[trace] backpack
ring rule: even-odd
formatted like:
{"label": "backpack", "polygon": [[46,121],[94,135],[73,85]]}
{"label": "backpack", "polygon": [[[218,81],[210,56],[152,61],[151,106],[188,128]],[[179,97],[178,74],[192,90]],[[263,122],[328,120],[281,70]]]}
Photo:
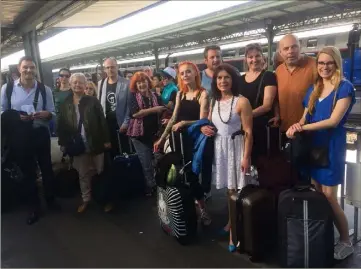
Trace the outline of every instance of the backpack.
{"label": "backpack", "polygon": [[[38,103],[39,93],[40,93],[42,97],[43,105],[42,110],[46,110],[46,94],[45,85],[42,83],[38,81],[37,82],[37,88],[35,94],[33,104],[35,112],[36,111]],[[7,83],[6,90],[5,94],[7,99],[8,105],[8,109],[11,109],[11,98],[13,91],[14,86],[14,82],[11,81]]]}

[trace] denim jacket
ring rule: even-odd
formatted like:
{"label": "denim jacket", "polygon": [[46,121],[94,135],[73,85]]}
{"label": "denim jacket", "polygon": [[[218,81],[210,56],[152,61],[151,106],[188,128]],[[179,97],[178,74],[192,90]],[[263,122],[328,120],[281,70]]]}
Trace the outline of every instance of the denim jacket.
{"label": "denim jacket", "polygon": [[199,175],[202,169],[202,163],[203,155],[206,144],[208,137],[202,133],[200,129],[204,126],[206,125],[215,126],[207,119],[203,119],[199,120],[193,124],[188,128],[188,133],[193,140],[194,141],[193,152],[192,171],[197,175]]}

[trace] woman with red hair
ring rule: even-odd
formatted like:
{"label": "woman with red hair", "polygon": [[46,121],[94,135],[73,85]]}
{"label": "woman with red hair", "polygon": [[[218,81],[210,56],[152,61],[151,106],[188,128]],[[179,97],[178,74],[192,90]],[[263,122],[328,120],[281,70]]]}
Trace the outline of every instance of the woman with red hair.
{"label": "woman with red hair", "polygon": [[[201,87],[200,73],[196,65],[191,62],[183,62],[179,64],[178,83],[180,89],[176,97],[176,102],[172,117],[161,137],[154,145],[154,151],[157,152],[164,144],[171,131],[177,132],[175,136],[176,140],[176,151],[179,151],[179,132],[182,132],[184,149],[184,157],[186,163],[193,159],[193,141],[186,131],[187,127],[191,125],[200,119],[208,117],[208,108],[209,110],[207,91]],[[193,195],[197,201],[200,209],[202,224],[208,226],[212,222],[206,211],[204,199],[204,192],[197,177],[192,171],[187,178],[190,184]],[[169,144],[173,147],[173,142]]]}
{"label": "woman with red hair", "polygon": [[151,91],[152,85],[150,78],[143,72],[137,72],[132,76],[130,83],[130,89],[131,93],[129,99],[129,106],[131,119],[128,127],[127,134],[131,139],[138,156],[143,169],[146,182],[146,195],[151,196],[155,189],[155,183],[152,164],[152,148],[156,134],[158,130],[159,114],[167,109],[162,104],[161,98]]}

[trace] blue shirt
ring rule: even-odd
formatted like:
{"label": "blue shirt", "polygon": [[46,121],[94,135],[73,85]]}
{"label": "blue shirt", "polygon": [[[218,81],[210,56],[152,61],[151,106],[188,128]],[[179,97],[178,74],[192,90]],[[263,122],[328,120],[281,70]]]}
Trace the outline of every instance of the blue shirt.
{"label": "blue shirt", "polygon": [[210,77],[207,75],[205,70],[203,70],[202,73],[202,77],[201,86],[207,90],[208,96],[211,96],[211,91],[212,77]]}
{"label": "blue shirt", "polygon": [[[33,105],[36,90],[37,86],[37,80],[32,88],[27,92],[20,83],[20,78],[19,80],[14,81],[14,85],[12,94],[11,99],[11,108],[18,111],[22,111],[21,107],[25,105]],[[47,86],[45,86],[46,96],[46,110],[54,115],[52,116],[55,117],[55,109],[53,99],[53,95],[51,89]],[[7,83],[1,87],[1,113],[8,109],[8,101],[6,95],[6,89]],[[33,122],[33,127],[41,127],[39,126],[49,127],[49,120],[37,119]],[[42,106],[43,102],[42,96],[39,92],[38,103],[36,111],[37,113],[43,110]]]}

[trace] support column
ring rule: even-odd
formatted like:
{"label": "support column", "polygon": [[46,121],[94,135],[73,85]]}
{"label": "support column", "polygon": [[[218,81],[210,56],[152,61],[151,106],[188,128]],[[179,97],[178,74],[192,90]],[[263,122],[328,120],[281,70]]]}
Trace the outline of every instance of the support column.
{"label": "support column", "polygon": [[159,72],[160,63],[159,58],[159,52],[157,47],[155,45],[154,50],[155,61],[156,67],[156,72]]}
{"label": "support column", "polygon": [[273,65],[271,65],[273,56],[273,41],[275,33],[274,33],[272,20],[267,20],[266,23],[266,35],[268,42],[268,47],[267,62],[268,70],[273,71]]}
{"label": "support column", "polygon": [[35,29],[31,31],[26,33],[22,35],[24,47],[26,57],[27,56],[31,56],[35,62],[37,69],[37,74],[38,80],[43,82],[44,80],[43,72],[40,55],[37,37],[37,33]]}

